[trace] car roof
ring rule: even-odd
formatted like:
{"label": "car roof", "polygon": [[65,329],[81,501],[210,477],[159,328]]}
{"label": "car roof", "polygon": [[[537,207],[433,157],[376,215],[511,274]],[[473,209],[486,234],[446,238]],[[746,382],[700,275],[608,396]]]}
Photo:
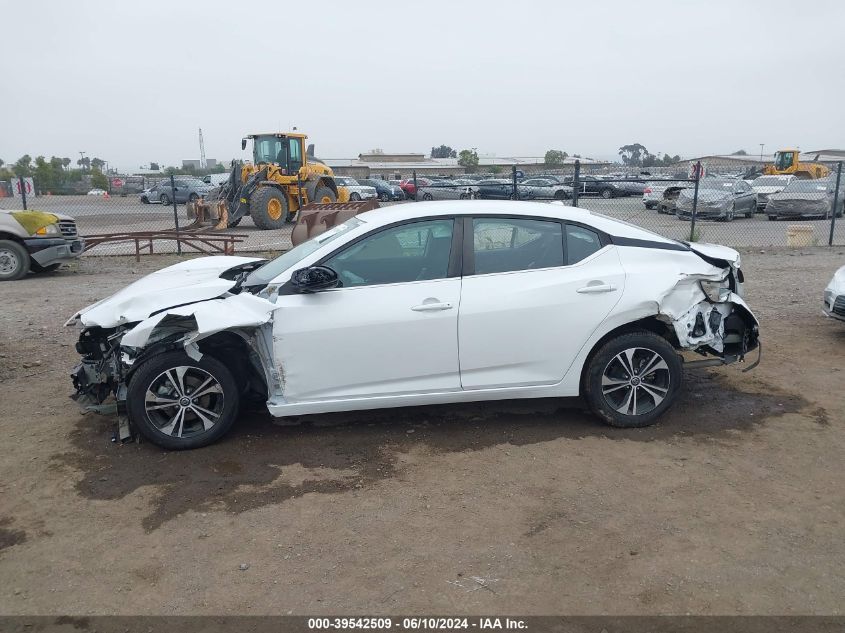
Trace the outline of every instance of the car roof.
{"label": "car roof", "polygon": [[676,244],[675,241],[634,225],[578,207],[572,207],[556,202],[547,203],[543,202],[488,200],[452,200],[450,201],[430,201],[419,203],[383,207],[355,216],[371,225],[379,226],[419,218],[424,218],[451,215],[470,215],[545,217],[589,225],[612,236]]}

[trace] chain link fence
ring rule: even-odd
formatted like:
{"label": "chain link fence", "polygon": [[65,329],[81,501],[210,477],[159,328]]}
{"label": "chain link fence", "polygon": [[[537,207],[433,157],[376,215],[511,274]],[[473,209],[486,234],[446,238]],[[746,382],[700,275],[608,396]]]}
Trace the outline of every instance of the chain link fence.
{"label": "chain link fence", "polygon": [[[631,170],[583,165],[577,161],[570,166],[541,169],[525,175],[514,167],[509,174],[469,174],[441,178],[412,176],[403,184],[406,200],[381,202],[382,206],[439,200],[473,199],[554,201],[583,208],[628,222],[673,239],[711,242],[737,247],[845,245],[845,220],[841,217],[845,203],[845,186],[841,163],[831,165],[828,177],[809,181],[745,172],[731,165],[693,164],[687,172],[671,167]],[[234,227],[214,231],[214,222],[198,223],[188,215],[188,204],[200,201],[209,194],[210,187],[196,178],[176,176],[151,179],[122,179],[119,187],[110,185],[109,190],[92,190],[85,194],[66,194],[40,190],[37,180],[22,178],[0,184],[0,209],[30,209],[70,216],[89,245],[85,255],[139,255],[145,253],[279,251],[290,249],[292,224],[277,230],[260,230],[248,219]]]}

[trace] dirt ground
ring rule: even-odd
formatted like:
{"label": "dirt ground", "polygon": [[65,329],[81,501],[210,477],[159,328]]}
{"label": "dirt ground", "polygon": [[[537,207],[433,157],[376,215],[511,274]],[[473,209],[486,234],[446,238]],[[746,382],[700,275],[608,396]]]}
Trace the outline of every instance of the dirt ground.
{"label": "dirt ground", "polygon": [[577,400],[428,407],[314,416],[285,426],[262,412],[245,413],[230,436],[213,447],[185,453],[165,452],[149,444],[111,444],[111,419],[82,414],[68,397],[77,329],[61,327],[73,312],[173,259],[152,256],[139,264],[127,259],[87,258],[74,268],[0,286],[0,614],[392,614],[396,613],[573,614],[842,614],[845,601],[845,468],[845,324],[823,318],[820,309],[822,288],[845,259],[845,248],[743,252],[749,302],[762,322],[763,364],[745,375],[736,367],[688,372],[686,386],[675,408],[654,427],[640,430],[611,430],[585,413]]}

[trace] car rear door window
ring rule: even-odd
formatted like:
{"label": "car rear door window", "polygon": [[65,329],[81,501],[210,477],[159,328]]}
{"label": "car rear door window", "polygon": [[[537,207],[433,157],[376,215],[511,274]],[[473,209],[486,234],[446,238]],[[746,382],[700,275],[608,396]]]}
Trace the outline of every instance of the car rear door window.
{"label": "car rear door window", "polygon": [[588,257],[602,248],[601,239],[597,233],[581,226],[566,224],[566,256],[567,265],[572,265]]}
{"label": "car rear door window", "polygon": [[409,223],[383,230],[362,239],[327,259],[323,264],[336,271],[344,287],[351,287],[441,279],[447,277],[452,243],[453,223],[452,218]]}
{"label": "car rear door window", "polygon": [[546,268],[564,265],[562,230],[560,222],[542,220],[502,218],[474,218],[473,223],[474,274],[485,274]]}

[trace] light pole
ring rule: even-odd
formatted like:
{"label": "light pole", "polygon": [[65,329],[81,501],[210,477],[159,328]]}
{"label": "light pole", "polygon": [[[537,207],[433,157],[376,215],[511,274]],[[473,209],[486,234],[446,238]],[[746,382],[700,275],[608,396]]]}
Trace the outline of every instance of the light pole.
{"label": "light pole", "polygon": [[763,162],[763,155],[764,143],[761,143],[759,144],[761,149],[760,154],[760,161]]}

